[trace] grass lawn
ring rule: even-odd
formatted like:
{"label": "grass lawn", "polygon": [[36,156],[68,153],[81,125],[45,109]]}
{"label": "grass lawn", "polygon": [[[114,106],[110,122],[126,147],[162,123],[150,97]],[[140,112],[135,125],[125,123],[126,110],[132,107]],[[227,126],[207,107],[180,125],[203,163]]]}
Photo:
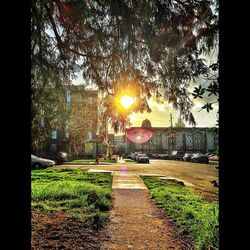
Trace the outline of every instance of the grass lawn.
{"label": "grass lawn", "polygon": [[[88,162],[94,162],[97,160],[95,159],[79,159],[75,160],[69,162],[71,163],[75,163]],[[116,162],[117,161],[113,160],[105,159],[107,160],[103,159],[99,159],[99,162],[103,162],[116,163]]]}
{"label": "grass lawn", "polygon": [[161,180],[156,177],[150,177],[144,176],[142,178],[149,189],[152,196],[154,198],[157,205],[165,210],[168,215],[179,225],[183,233],[188,233],[192,237],[194,245],[194,249],[210,249],[211,246],[215,249],[218,249],[219,239],[219,206],[218,202],[210,203],[203,201],[201,197],[196,194],[194,194],[190,188],[169,182],[165,180]]}
{"label": "grass lawn", "polygon": [[42,170],[33,170],[31,175],[32,181],[32,208],[37,209],[41,209],[48,212],[54,210],[67,211],[72,219],[83,220],[87,220],[100,227],[108,218],[107,211],[111,208],[112,178],[111,173],[89,173],[84,170],[58,169],[48,169]]}

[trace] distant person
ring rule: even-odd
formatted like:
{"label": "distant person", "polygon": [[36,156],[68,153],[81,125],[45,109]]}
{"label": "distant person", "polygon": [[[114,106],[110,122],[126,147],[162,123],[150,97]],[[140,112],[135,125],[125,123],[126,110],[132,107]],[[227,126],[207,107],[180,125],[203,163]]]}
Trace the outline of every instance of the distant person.
{"label": "distant person", "polygon": [[96,158],[96,162],[94,163],[99,164],[99,156],[97,154]]}

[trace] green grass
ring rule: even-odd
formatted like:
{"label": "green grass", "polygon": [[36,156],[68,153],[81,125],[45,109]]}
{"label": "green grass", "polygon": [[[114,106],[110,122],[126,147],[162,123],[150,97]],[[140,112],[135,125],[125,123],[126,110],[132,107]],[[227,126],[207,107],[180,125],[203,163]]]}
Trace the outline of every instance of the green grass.
{"label": "green grass", "polygon": [[57,169],[46,169],[44,170],[33,170],[31,175],[32,181],[32,207],[41,209],[45,211],[60,210],[69,212],[72,219],[84,220],[88,220],[94,224],[92,225],[100,226],[108,219],[107,212],[111,208],[112,177],[110,173],[90,173],[83,170]]}
{"label": "green grass", "polygon": [[211,203],[203,201],[201,197],[194,193],[190,188],[176,184],[171,183],[165,180],[161,180],[156,177],[148,177],[144,176],[143,179],[145,183],[150,190],[151,195],[155,200],[157,205],[165,210],[168,215],[179,225],[183,233],[187,233],[191,235],[195,249],[207,249],[212,246],[213,248],[218,249],[219,239],[219,206],[217,202]]}
{"label": "green grass", "polygon": [[[76,159],[78,160],[74,160],[69,163],[74,163],[89,162],[94,162],[97,160],[95,159]],[[103,159],[99,159],[99,162],[103,162],[116,163],[116,162],[117,161],[113,160],[105,159],[107,160]]]}

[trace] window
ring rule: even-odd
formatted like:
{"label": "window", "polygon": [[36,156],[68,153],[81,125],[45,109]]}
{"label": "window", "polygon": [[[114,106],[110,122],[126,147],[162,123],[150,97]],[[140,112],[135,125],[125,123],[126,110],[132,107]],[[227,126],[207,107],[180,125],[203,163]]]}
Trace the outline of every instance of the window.
{"label": "window", "polygon": [[45,126],[44,119],[45,118],[41,118],[41,122],[40,120],[41,127],[44,127]]}
{"label": "window", "polygon": [[57,139],[57,132],[58,131],[54,130],[52,132],[52,139]]}
{"label": "window", "polygon": [[87,136],[88,139],[91,140],[92,140],[92,131],[88,131]]}
{"label": "window", "polygon": [[67,104],[70,104],[71,100],[71,97],[69,89],[66,93],[66,100]]}

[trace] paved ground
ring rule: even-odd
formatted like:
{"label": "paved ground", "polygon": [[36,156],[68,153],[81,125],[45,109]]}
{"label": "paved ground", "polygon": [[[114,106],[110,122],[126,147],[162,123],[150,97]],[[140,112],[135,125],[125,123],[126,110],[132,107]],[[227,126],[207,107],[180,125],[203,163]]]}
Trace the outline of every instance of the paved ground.
{"label": "paved ground", "polygon": [[114,206],[110,213],[111,220],[108,223],[105,229],[105,233],[108,237],[109,241],[104,241],[101,248],[103,250],[148,249],[157,249],[161,250],[174,249],[192,249],[188,246],[190,245],[188,238],[183,235],[181,235],[173,221],[160,209],[155,206],[151,199],[147,188],[141,178],[136,173],[129,173],[123,168],[122,172],[117,171],[113,173],[113,190]]}
{"label": "paved ground", "polygon": [[206,199],[211,200],[218,200],[218,188],[214,187],[211,181],[218,180],[218,169],[216,169],[214,164],[208,164],[190,163],[181,161],[165,160],[150,160],[150,164],[126,163],[122,163],[110,165],[85,165],[87,166],[82,165],[66,166],[68,165],[59,166],[55,166],[58,167],[71,168],[88,169],[93,168],[101,170],[106,170],[118,172],[124,172],[137,174],[139,175],[148,174],[152,175],[153,174],[161,175],[178,178],[193,184],[194,186],[194,190],[203,195]]}

